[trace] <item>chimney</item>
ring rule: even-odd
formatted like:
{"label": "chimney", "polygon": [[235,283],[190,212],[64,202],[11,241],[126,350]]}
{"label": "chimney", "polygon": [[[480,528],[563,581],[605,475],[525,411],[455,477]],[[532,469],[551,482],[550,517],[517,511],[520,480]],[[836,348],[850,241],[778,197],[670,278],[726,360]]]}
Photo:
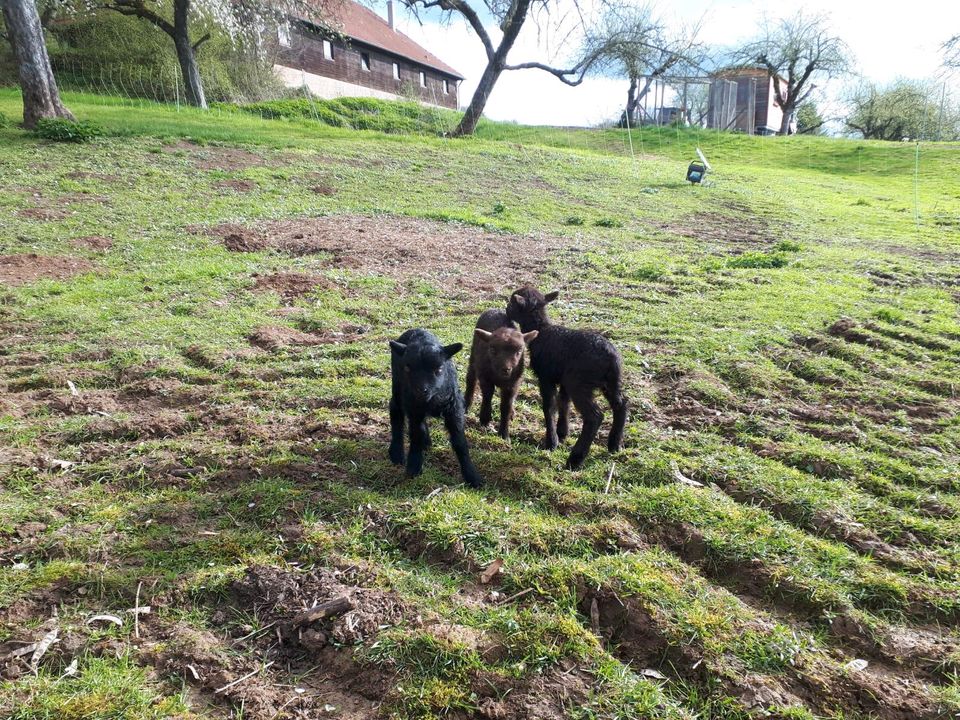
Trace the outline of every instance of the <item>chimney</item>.
{"label": "chimney", "polygon": [[390,28],[393,30],[395,29],[394,14],[394,7],[393,0],[387,0],[387,20]]}

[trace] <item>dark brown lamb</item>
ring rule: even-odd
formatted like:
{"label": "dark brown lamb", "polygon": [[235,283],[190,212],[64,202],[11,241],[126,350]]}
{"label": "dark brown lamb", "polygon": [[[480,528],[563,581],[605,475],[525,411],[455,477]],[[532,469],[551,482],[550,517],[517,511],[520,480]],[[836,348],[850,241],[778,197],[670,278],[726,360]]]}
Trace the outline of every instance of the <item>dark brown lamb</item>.
{"label": "dark brown lamb", "polygon": [[500,389],[500,419],[498,431],[503,440],[509,439],[509,424],[514,414],[514,403],[519,390],[525,366],[525,346],[538,335],[537,330],[522,334],[501,310],[487,310],[479,318],[476,325],[468,368],[465,402],[465,408],[470,407],[476,386],[480,385],[481,399],[479,418],[481,425],[487,426],[492,418],[492,398],[495,388]]}
{"label": "dark brown lamb", "polygon": [[[527,286],[514,292],[508,304],[507,318],[518,323],[523,333],[538,331],[539,335],[530,344],[531,366],[539,382],[546,428],[546,433],[542,446],[553,451],[568,434],[569,408],[571,400],[583,419],[582,431],[569,456],[566,465],[569,469],[580,469],[597,434],[604,414],[593,396],[600,390],[613,409],[613,424],[608,441],[609,451],[614,452],[621,450],[628,411],[628,403],[622,389],[622,362],[619,352],[607,338],[594,331],[573,329],[551,324],[545,308],[558,297],[557,291],[545,295],[535,288]],[[555,422],[554,411],[558,404],[559,420]]]}

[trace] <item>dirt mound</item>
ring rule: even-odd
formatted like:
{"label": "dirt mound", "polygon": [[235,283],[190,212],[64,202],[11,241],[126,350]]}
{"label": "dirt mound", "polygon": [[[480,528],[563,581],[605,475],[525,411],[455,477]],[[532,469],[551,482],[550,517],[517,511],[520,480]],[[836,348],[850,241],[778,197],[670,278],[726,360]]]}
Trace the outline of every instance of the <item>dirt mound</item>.
{"label": "dirt mound", "polygon": [[92,271],[95,267],[85,260],[69,256],[43,256],[31,253],[19,255],[0,255],[0,283],[13,286],[17,286],[39,280],[50,279],[62,280],[80,274]]}
{"label": "dirt mound", "polygon": [[324,196],[332,196],[337,193],[337,189],[329,185],[321,183],[310,188],[312,192]]}
{"label": "dirt mound", "polygon": [[540,274],[549,253],[563,241],[537,236],[520,236],[488,232],[471,226],[398,216],[376,216],[336,215],[317,218],[273,222],[252,228],[229,224],[213,227],[207,231],[221,240],[227,249],[236,252],[260,251],[270,248],[295,256],[319,254],[330,255],[330,265],[385,275],[399,279],[430,280],[449,289],[491,292],[506,286],[515,286]]}
{"label": "dirt mound", "polygon": [[255,282],[252,290],[275,292],[280,295],[285,302],[289,302],[310,293],[317,287],[330,287],[334,284],[323,277],[291,272],[281,272],[265,275],[253,275]]}
{"label": "dirt mound", "polygon": [[74,247],[99,251],[107,251],[113,247],[113,241],[110,237],[93,235],[91,236],[85,236],[77,238],[72,241]]}

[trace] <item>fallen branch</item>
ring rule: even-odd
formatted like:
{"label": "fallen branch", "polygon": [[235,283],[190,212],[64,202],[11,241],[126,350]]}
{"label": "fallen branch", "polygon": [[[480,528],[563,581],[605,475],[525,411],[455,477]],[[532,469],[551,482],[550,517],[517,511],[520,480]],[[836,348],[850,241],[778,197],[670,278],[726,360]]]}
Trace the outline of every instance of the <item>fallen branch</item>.
{"label": "fallen branch", "polygon": [[351,599],[346,596],[342,596],[316,606],[294,617],[290,624],[296,626],[300,626],[309,624],[316,621],[339,615],[354,609],[354,605]]}
{"label": "fallen branch", "polygon": [[533,592],[533,588],[528,588],[521,591],[500,601],[500,604],[505,604]]}
{"label": "fallen branch", "polygon": [[216,694],[220,694],[259,673],[264,671],[274,664],[273,660],[239,678],[224,686],[213,691]]}

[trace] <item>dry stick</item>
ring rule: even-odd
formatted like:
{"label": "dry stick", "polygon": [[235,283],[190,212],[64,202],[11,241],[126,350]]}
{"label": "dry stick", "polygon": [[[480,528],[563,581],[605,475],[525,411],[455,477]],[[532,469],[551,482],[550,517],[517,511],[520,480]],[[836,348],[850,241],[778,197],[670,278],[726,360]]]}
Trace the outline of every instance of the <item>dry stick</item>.
{"label": "dry stick", "polygon": [[616,465],[617,463],[613,462],[609,471],[604,492],[604,494],[609,494],[611,483]]}
{"label": "dry stick", "polygon": [[134,616],[134,624],[135,636],[138,640],[140,637],[139,631],[140,599],[140,594],[142,587],[142,581],[140,581],[137,587],[135,599]]}
{"label": "dry stick", "polygon": [[526,589],[506,598],[499,603],[501,604],[505,604],[511,601],[519,598],[533,591],[534,588],[528,588]]}
{"label": "dry stick", "polygon": [[351,599],[346,596],[342,596],[329,601],[314,607],[294,617],[291,622],[293,626],[300,626],[308,624],[312,622],[345,613],[355,608]]}
{"label": "dry stick", "polygon": [[214,690],[214,694],[219,694],[254,676],[260,672],[264,671],[273,665],[274,661],[269,662],[263,665],[263,666],[252,671],[232,682],[218,689]]}

